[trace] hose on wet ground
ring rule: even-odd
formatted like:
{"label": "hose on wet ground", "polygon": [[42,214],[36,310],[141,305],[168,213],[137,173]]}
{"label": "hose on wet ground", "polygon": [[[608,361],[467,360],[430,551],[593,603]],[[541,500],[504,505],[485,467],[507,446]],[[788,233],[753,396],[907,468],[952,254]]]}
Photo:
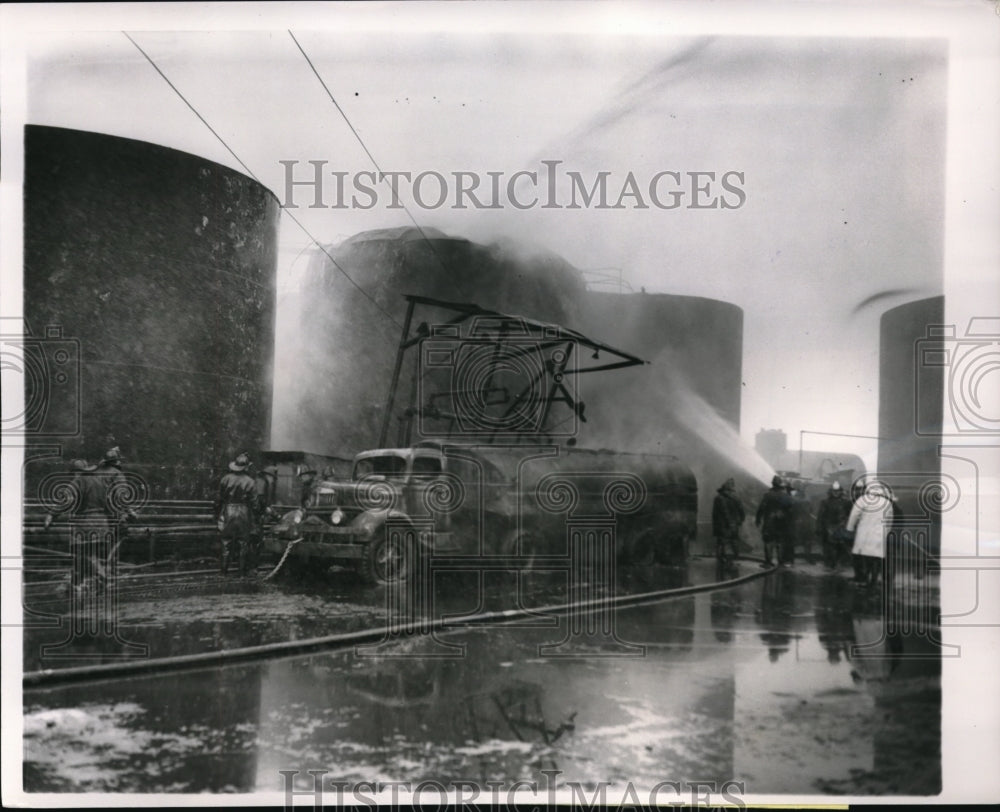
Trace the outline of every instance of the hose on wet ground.
{"label": "hose on wet ground", "polygon": [[266,581],[271,579],[280,571],[291,551],[297,544],[303,540],[301,537],[289,541],[283,554],[278,563],[271,572],[261,578],[261,580]]}
{"label": "hose on wet ground", "polygon": [[[611,608],[624,608],[733,587],[767,576],[778,568],[772,567],[758,569],[733,579],[692,586],[680,587],[552,605],[483,612],[462,616],[450,616],[432,620],[426,618],[358,631],[240,648],[154,659],[128,660],[106,664],[39,670],[22,674],[23,690],[46,689],[71,684],[98,682],[125,678],[158,677],[171,673],[297,657],[328,652],[364,644],[373,644],[442,631],[451,632],[475,627],[505,625],[540,616],[561,617],[571,613],[589,614]],[[763,562],[759,558],[741,557],[743,561]]]}

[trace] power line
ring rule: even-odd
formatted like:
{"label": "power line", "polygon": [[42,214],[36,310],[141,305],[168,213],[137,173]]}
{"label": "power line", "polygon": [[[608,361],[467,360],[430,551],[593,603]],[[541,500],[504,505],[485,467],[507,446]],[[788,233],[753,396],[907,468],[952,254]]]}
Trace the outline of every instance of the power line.
{"label": "power line", "polygon": [[[402,326],[392,314],[383,307],[366,291],[358,284],[336,260],[323,244],[318,241],[306,228],[299,219],[289,212],[287,208],[283,208],[283,212],[290,217],[325,255],[337,270],[367,299],[388,319],[401,330]],[[396,341],[386,338],[394,347]]]}
{"label": "power line", "polygon": [[122,32],[178,96],[196,116],[209,130],[229,153],[243,168],[247,174],[259,183],[259,179],[235,153],[222,138],[170,80],[156,64],[153,60],[126,31]]}
{"label": "power line", "polygon": [[428,246],[442,268],[447,269],[433,243],[428,237],[407,206],[400,199],[395,189],[385,176],[378,163],[324,81],[310,58],[291,30],[287,32],[303,56],[332,103],[340,114],[378,173],[379,178],[388,185],[393,195],[393,204],[398,203],[404,210],[410,220]]}
{"label": "power line", "polygon": [[[264,185],[260,180],[239,157],[219,134],[170,80],[154,61],[127,32],[122,31],[123,35],[129,40],[176,94],[215,137],[252,179]],[[345,269],[338,263],[325,247],[305,226],[299,219],[289,212],[286,207],[283,211],[327,257],[333,265],[353,286],[396,326],[402,328],[401,324],[349,275]],[[396,342],[389,340],[392,345]]]}
{"label": "power line", "polygon": [[301,45],[292,32],[288,30],[290,36],[309,65],[312,71],[317,78],[329,98],[338,111],[376,169],[381,175],[382,171],[377,162],[354,127],[320,75],[309,57],[306,53]]}

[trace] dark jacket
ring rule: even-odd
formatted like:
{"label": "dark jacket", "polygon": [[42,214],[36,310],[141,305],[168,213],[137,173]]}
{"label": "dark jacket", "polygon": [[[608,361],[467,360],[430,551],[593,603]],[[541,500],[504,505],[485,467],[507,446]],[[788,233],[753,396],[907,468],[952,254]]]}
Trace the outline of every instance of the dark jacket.
{"label": "dark jacket", "polygon": [[218,494],[215,504],[215,511],[223,541],[235,539],[244,542],[253,536],[258,526],[258,507],[259,501],[256,483],[253,477],[245,471],[227,473],[221,480]]}
{"label": "dark jacket", "polygon": [[316,490],[318,485],[317,481],[314,479],[310,481],[302,483],[300,499],[300,504],[303,509],[311,506],[312,497]]}
{"label": "dark jacket", "polygon": [[772,487],[763,497],[756,513],[755,524],[762,529],[762,535],[780,535],[788,533],[791,529],[791,522],[796,505],[793,497],[782,487]]}
{"label": "dark jacket", "polygon": [[254,478],[245,472],[231,472],[224,475],[220,482],[219,491],[214,506],[216,519],[221,516],[225,507],[229,505],[245,505],[253,516],[258,512],[258,492]]}
{"label": "dark jacket", "polygon": [[108,488],[109,482],[107,478],[97,475],[94,471],[79,476],[76,480],[76,485],[79,495],[79,504],[74,513],[78,515],[89,515],[93,516],[98,514],[109,516],[110,512],[108,504]]}
{"label": "dark jacket", "polygon": [[[816,532],[818,536],[824,537],[832,533],[845,525],[851,510],[851,502],[843,491],[835,491],[831,489],[819,505],[816,520]],[[842,494],[840,496],[834,495],[838,493]]]}
{"label": "dark jacket", "polygon": [[745,512],[740,501],[735,492],[730,488],[724,486],[719,488],[713,502],[712,517],[713,537],[726,539],[738,537],[740,527],[745,519]]}
{"label": "dark jacket", "polygon": [[98,477],[92,472],[75,474],[69,486],[74,495],[64,503],[61,508],[52,512],[53,517],[71,511],[72,515],[78,517],[85,516],[90,519],[105,518],[110,515],[107,497],[107,481],[103,478]]}
{"label": "dark jacket", "polygon": [[256,511],[260,514],[266,513],[273,500],[273,480],[265,475],[259,474],[255,477],[256,503]]}
{"label": "dark jacket", "polygon": [[83,481],[91,480],[89,484],[93,491],[93,498],[100,500],[106,515],[110,519],[117,519],[124,514],[134,519],[135,513],[128,505],[129,497],[134,496],[133,489],[122,470],[116,465],[109,463],[102,463],[91,473],[83,475]]}

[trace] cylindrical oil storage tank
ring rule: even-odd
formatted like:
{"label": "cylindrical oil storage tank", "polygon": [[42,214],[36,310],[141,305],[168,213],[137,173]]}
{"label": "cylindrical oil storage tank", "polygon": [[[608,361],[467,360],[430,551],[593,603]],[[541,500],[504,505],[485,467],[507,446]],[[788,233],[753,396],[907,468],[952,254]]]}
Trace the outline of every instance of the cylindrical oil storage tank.
{"label": "cylindrical oil storage tank", "polygon": [[[296,290],[281,297],[275,382],[275,448],[299,449],[328,454],[350,454],[376,447],[406,308],[405,293],[454,302],[475,303],[485,308],[571,326],[579,322],[577,310],[587,290],[581,274],[566,261],[551,253],[529,254],[512,246],[478,244],[465,239],[449,237],[434,229],[399,228],[364,232],[315,252]],[[412,382],[417,352],[408,353],[400,382],[404,408]],[[455,313],[422,307],[418,319],[434,323],[452,318]],[[390,426],[390,445],[396,441],[396,426]]]}
{"label": "cylindrical oil storage tank", "polygon": [[912,543],[936,555],[940,548],[941,508],[948,506],[950,488],[942,486],[938,448],[942,441],[942,412],[944,401],[945,360],[949,342],[944,329],[944,296],[937,296],[908,303],[884,312],[880,324],[879,447],[877,475],[891,487],[898,500]]}
{"label": "cylindrical oil storage tank", "polygon": [[609,446],[629,451],[676,454],[695,471],[699,488],[699,543],[706,544],[715,489],[731,476],[736,476],[741,489],[751,486],[752,478],[746,476],[752,454],[739,441],[742,372],[743,310],[734,304],[702,297],[643,293],[622,294],[590,292],[581,329],[651,362],[647,365],[608,372],[601,384],[585,390],[587,429]]}
{"label": "cylindrical oil storage tank", "polygon": [[24,315],[43,366],[28,387],[29,444],[37,449],[58,446],[55,457],[28,462],[26,498],[32,498],[32,482],[63,459],[84,458],[95,463],[111,444],[120,447],[127,469],[147,478],[152,498],[206,498],[218,467],[240,450],[268,447],[274,334],[277,230],[280,207],[274,195],[255,180],[213,162],[163,146],[97,133],[30,125],[25,132],[24,221]]}
{"label": "cylindrical oil storage tank", "polygon": [[626,403],[622,387],[629,389],[633,383],[655,410],[662,411],[660,399],[682,389],[695,395],[738,431],[740,423],[743,323],[743,310],[732,303],[700,297],[665,294],[622,294],[589,292],[581,330],[600,336],[606,342],[636,354],[651,362],[650,366],[614,371],[614,386],[597,388],[590,398],[597,404],[595,397],[607,397],[611,404],[601,412],[621,412]]}

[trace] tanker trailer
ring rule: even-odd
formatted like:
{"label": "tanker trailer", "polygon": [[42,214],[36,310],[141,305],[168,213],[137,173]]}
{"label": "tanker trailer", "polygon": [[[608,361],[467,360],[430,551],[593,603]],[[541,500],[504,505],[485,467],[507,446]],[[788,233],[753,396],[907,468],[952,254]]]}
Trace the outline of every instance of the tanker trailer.
{"label": "tanker trailer", "polygon": [[694,474],[675,457],[542,445],[482,446],[426,441],[412,447],[368,450],[356,455],[351,481],[321,481],[309,504],[286,513],[264,540],[265,549],[315,568],[335,564],[355,568],[368,582],[382,584],[411,579],[422,556],[448,560],[448,568],[489,566],[501,559],[514,568],[558,566],[568,558],[570,532],[601,532],[613,540],[615,561],[625,564],[682,564],[697,527],[697,489]]}

